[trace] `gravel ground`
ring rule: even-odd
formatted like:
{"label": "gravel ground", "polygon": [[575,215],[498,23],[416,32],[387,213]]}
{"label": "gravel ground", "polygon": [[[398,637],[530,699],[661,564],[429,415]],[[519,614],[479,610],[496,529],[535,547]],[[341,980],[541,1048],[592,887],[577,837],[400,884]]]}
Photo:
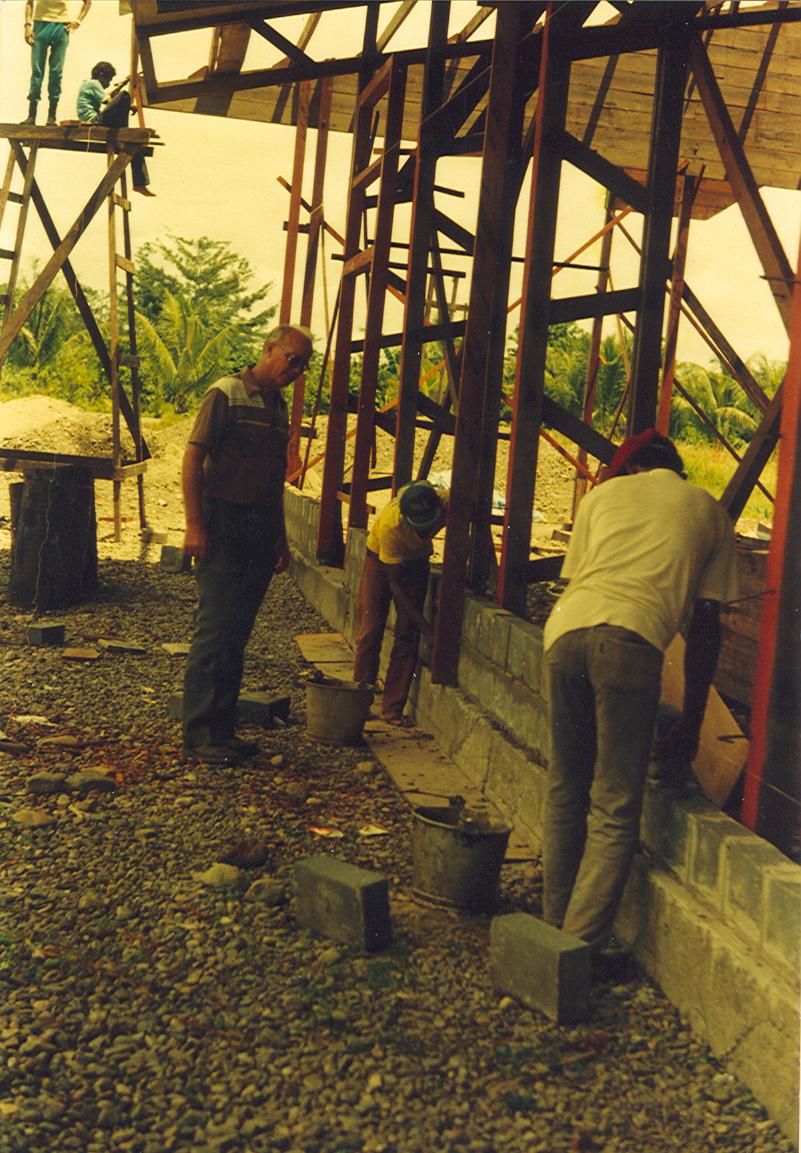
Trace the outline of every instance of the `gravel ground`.
{"label": "gravel ground", "polygon": [[[410,817],[406,804],[365,751],[326,747],[305,738],[303,663],[293,636],[328,629],[286,576],[275,579],[249,649],[245,686],[292,696],[291,723],[263,735],[263,754],[238,770],[214,770],[182,761],[177,724],[167,719],[166,698],[181,685],[182,661],[159,646],[187,640],[194,597],[191,577],[163,573],[153,564],[110,558],[105,549],[98,601],[59,614],[74,645],[101,636],[141,641],[146,654],[104,652],[94,663],[69,662],[59,650],[25,645],[26,612],[0,604],[0,727],[22,747],[19,753],[0,752],[0,988],[0,1153],[148,1153],[286,1150],[292,1153],[502,1153],[702,1153],[709,1150],[787,1153],[792,1149],[746,1090],[696,1041],[660,992],[645,979],[597,986],[590,1023],[562,1029],[493,991],[486,966],[488,921],[418,904],[410,892]],[[293,912],[291,869],[298,856],[323,851],[390,876],[395,942],[387,953],[368,958],[298,927]],[[504,868],[501,909],[537,911],[539,871],[530,864]],[[44,772],[66,776],[90,769],[110,791],[33,794],[31,778]],[[251,858],[232,889],[213,889],[197,876],[225,858]],[[36,828],[19,824],[19,810],[34,810],[51,821]],[[339,841],[321,839],[309,826],[335,826],[345,834]],[[382,825],[390,835],[368,838],[358,833],[365,824]],[[0,588],[6,585],[8,553],[0,551]]]}

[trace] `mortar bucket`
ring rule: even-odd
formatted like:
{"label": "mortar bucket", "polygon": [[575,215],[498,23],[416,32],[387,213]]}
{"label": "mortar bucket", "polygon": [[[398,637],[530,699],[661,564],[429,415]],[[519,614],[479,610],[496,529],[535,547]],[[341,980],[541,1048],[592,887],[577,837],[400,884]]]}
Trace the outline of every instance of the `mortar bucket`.
{"label": "mortar bucket", "polygon": [[465,818],[465,813],[450,807],[418,807],[413,812],[412,846],[414,891],[420,896],[435,903],[474,912],[490,913],[494,910],[502,865],[511,831],[511,827],[499,822],[472,821]]}
{"label": "mortar bucket", "polygon": [[373,691],[361,684],[329,678],[316,682],[310,682],[307,687],[307,733],[316,740],[337,745],[358,745],[362,743],[362,733],[374,696]]}

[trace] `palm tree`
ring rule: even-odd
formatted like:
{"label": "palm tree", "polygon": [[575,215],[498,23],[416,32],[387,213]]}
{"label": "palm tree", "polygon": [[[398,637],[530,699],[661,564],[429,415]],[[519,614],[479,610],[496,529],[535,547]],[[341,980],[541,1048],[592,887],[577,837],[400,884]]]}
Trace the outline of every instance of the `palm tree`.
{"label": "palm tree", "polygon": [[758,427],[759,414],[739,383],[722,368],[705,368],[689,362],[678,366],[676,376],[677,382],[693,401],[695,406],[678,391],[674,392],[671,414],[671,434],[691,440],[707,440],[713,438],[709,428],[697,410],[703,412],[707,422],[728,441],[741,443],[749,441]]}
{"label": "palm tree", "polygon": [[202,393],[224,370],[233,329],[229,324],[208,337],[201,317],[190,309],[188,304],[168,291],[164,295],[161,314],[157,325],[137,312],[137,328],[140,352],[150,361],[151,374],[156,378],[151,381],[157,408],[163,400],[169,402],[177,412],[186,412],[193,398]]}

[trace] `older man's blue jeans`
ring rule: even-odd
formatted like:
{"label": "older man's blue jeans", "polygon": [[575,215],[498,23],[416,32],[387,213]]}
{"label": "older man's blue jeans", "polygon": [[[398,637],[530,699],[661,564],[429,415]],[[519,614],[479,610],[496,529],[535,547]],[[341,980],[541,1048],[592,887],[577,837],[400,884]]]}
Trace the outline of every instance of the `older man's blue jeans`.
{"label": "older man's blue jeans", "polygon": [[544,914],[547,921],[600,948],[606,944],[637,846],[645,780],[661,687],[662,652],[631,630],[604,625],[572,631],[557,639],[546,655],[546,674],[550,699],[552,748],[547,777],[543,838]]}

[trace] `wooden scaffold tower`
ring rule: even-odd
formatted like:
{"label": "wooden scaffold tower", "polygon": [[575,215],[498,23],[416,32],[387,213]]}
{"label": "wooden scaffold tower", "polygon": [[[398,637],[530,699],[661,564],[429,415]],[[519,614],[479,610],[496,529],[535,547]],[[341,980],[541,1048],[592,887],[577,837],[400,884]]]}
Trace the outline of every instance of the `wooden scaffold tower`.
{"label": "wooden scaffold tower", "polygon": [[[151,155],[153,131],[146,128],[110,128],[80,123],[53,126],[0,125],[0,137],[8,141],[9,153],[0,194],[0,225],[7,210],[17,208],[13,247],[0,250],[0,257],[8,269],[1,301],[2,323],[0,330],[0,372],[8,351],[59,272],[63,274],[108,383],[111,406],[112,439],[110,456],[88,456],[9,447],[0,449],[0,469],[22,472],[26,480],[13,491],[11,594],[15,602],[45,609],[79,600],[91,590],[96,572],[95,480],[109,480],[113,486],[114,540],[121,539],[120,491],[123,480],[137,478],[140,528],[145,528],[144,474],[150,454],[141,430],[139,364],[137,355],[128,168],[135,154]],[[37,158],[43,149],[107,156],[106,170],[65,233],[61,236],[36,175]],[[107,208],[108,278],[108,324],[104,333],[72,264],[72,252],[103,205]],[[22,297],[15,296],[31,204],[36,211],[53,253]],[[123,423],[131,438],[132,450],[123,451]],[[129,370],[130,395],[122,379],[122,369]]]}

